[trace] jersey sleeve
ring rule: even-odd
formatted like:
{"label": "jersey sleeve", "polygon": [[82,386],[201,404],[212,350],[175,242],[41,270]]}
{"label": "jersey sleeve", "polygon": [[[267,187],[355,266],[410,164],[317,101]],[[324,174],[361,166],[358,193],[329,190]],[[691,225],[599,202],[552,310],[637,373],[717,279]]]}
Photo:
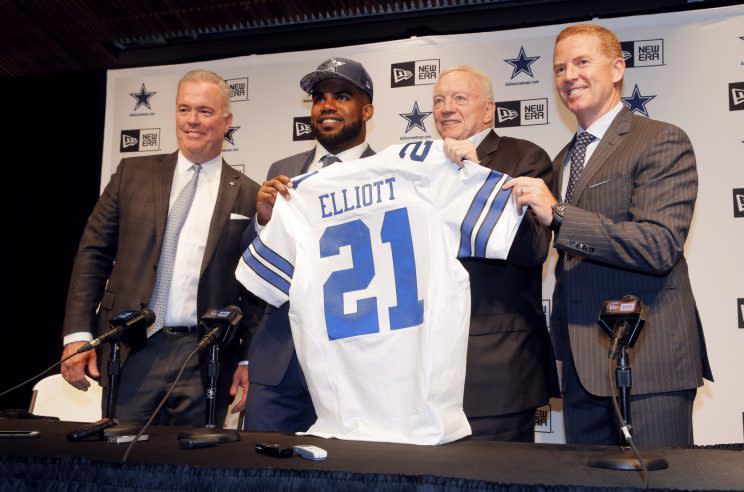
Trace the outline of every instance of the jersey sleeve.
{"label": "jersey sleeve", "polygon": [[512,177],[467,161],[459,174],[458,184],[455,188],[458,197],[451,202],[449,217],[452,226],[456,228],[459,239],[458,258],[471,257],[506,259],[523,215],[513,202],[511,190],[503,190],[502,186]]}
{"label": "jersey sleeve", "polygon": [[278,307],[288,301],[290,288],[293,276],[296,253],[296,240],[287,226],[292,223],[291,218],[292,214],[286,200],[280,197],[276,201],[272,214],[272,218],[259,234],[244,252],[236,270],[236,277],[245,288],[273,306]]}

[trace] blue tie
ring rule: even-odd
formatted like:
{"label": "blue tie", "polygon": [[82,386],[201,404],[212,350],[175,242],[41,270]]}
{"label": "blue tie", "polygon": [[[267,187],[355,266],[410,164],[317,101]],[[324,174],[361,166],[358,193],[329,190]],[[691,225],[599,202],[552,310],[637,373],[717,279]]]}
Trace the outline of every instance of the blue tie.
{"label": "blue tie", "polygon": [[180,192],[169,212],[158,266],[156,280],[149,306],[156,315],[155,321],[147,330],[147,337],[151,336],[163,327],[166,310],[180,232],[187,217],[194,198],[199,176],[201,169],[201,165],[193,164],[190,169],[194,170],[193,176]]}
{"label": "blue tie", "polygon": [[338,162],[342,162],[341,161],[338,157],[334,155],[329,153],[322,157],[320,161],[322,164],[322,168],[329,166],[334,163]]}

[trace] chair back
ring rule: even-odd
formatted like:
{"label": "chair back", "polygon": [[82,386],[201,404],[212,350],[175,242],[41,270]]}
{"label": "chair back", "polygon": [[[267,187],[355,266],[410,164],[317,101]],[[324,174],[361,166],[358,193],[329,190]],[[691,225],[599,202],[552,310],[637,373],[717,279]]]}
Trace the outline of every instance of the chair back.
{"label": "chair back", "polygon": [[37,382],[33,389],[29,412],[35,415],[59,417],[63,421],[86,422],[94,422],[101,419],[102,413],[102,389],[98,382],[85,376],[91,384],[87,391],[81,391],[75,388],[64,380],[61,374],[54,374]]}

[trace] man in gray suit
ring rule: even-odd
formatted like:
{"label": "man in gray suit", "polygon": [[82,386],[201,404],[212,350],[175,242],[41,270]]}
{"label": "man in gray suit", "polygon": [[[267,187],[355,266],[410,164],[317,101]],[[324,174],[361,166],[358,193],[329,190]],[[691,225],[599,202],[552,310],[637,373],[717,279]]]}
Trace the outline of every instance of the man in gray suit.
{"label": "man in gray suit", "polygon": [[[241,255],[240,238],[254,212],[258,184],[226,164],[221,157],[223,138],[232,121],[228,86],[218,74],[195,69],[180,80],[176,103],[176,129],[179,151],[169,154],[122,159],[90,216],[79,245],[70,282],[63,329],[64,341],[63,358],[74,353],[86,342],[110,329],[108,321],[120,312],[150,307],[158,315],[142,348],[122,340],[121,356],[122,366],[115,417],[125,421],[141,423],[149,418],[199,339],[198,319],[206,310],[234,304],[242,308],[244,316],[234,341],[222,347],[222,366],[228,373],[217,395],[218,426],[225,420],[230,373],[236,365],[240,338],[247,338],[264,305],[242,288],[233,275]],[[155,424],[204,426],[206,409],[205,390],[207,364],[193,357],[177,387],[158,414]],[[84,376],[86,371],[106,385],[110,346],[102,346],[100,368],[95,350],[81,353],[62,364],[62,376],[77,389],[86,390],[89,385]]]}
{"label": "man in gray suit", "polygon": [[[533,442],[536,407],[547,403],[550,396],[558,396],[558,385],[553,352],[542,308],[542,266],[547,256],[551,232],[528,211],[518,231],[507,260],[468,258],[460,260],[469,274],[472,300],[464,397],[464,409],[472,430],[472,439]],[[529,141],[499,135],[492,129],[495,109],[492,84],[486,74],[470,66],[455,66],[442,71],[433,91],[433,113],[439,135],[444,139],[444,151],[454,163],[466,159],[511,176],[532,176],[550,183],[552,176],[551,161],[543,149]]]}
{"label": "man in gray suit", "polygon": [[[373,86],[370,76],[361,64],[349,59],[334,57],[324,62],[300,81],[300,87],[312,97],[311,124],[317,143],[314,149],[283,159],[272,164],[258,195],[256,227],[260,228],[270,221],[274,203],[279,193],[289,199],[287,188],[291,186],[290,178],[331,164],[370,156],[375,154],[366,142],[366,123],[373,115]],[[296,356],[288,316],[289,302],[277,309],[269,306],[246,356],[246,362],[239,366],[234,375],[231,394],[235,394],[239,386],[243,388],[243,398],[233,409],[233,414],[245,409],[244,430],[290,432],[305,431],[315,422],[316,416],[303,374]],[[256,237],[257,228],[250,227],[245,233],[244,248]]]}
{"label": "man in gray suit", "polygon": [[554,72],[557,91],[564,105],[576,116],[579,128],[576,137],[559,153],[553,163],[555,178],[551,193],[542,180],[518,177],[505,187],[514,189],[517,204],[530,206],[540,221],[554,230],[554,244],[559,252],[551,327],[557,358],[562,362],[564,413],[568,443],[622,444],[610,399],[611,389],[608,377],[608,348],[611,341],[595,323],[604,300],[620,299],[627,294],[637,295],[649,308],[648,319],[630,355],[633,377],[631,413],[633,439],[640,447],[686,447],[693,444],[692,408],[697,389],[705,378],[712,380],[703,333],[689,279],[683,248],[691,223],[697,191],[696,160],[688,136],[676,126],[633,115],[620,102],[625,63],[615,34],[597,25],[585,24],[567,27],[557,37],[554,52]]}

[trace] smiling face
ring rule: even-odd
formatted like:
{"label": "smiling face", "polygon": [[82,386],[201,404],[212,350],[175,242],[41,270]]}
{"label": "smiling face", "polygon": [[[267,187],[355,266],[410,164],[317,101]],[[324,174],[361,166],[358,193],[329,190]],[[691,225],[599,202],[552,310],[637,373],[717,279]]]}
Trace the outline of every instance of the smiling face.
{"label": "smiling face", "polygon": [[368,95],[349,82],[338,79],[326,79],[315,86],[312,91],[311,127],[318,142],[331,153],[336,154],[360,144],[364,142],[366,135],[366,128],[365,124],[372,116],[374,111]]}
{"label": "smiling face", "polygon": [[559,40],[555,45],[553,65],[556,89],[564,105],[575,115],[580,126],[585,129],[615,106],[620,99],[620,92],[625,66],[623,57],[614,57],[603,50],[600,36],[589,34],[574,34]]}
{"label": "smiling face", "polygon": [[188,160],[194,163],[203,163],[221,154],[224,136],[232,122],[232,113],[225,114],[225,106],[224,97],[216,84],[208,81],[184,81],[181,86],[177,96],[176,131],[179,149]]}
{"label": "smiling face", "polygon": [[451,138],[459,140],[464,140],[490,127],[493,121],[495,104],[478,79],[474,74],[463,70],[454,70],[441,76],[435,85],[433,93],[433,113],[437,130],[441,138]]}

